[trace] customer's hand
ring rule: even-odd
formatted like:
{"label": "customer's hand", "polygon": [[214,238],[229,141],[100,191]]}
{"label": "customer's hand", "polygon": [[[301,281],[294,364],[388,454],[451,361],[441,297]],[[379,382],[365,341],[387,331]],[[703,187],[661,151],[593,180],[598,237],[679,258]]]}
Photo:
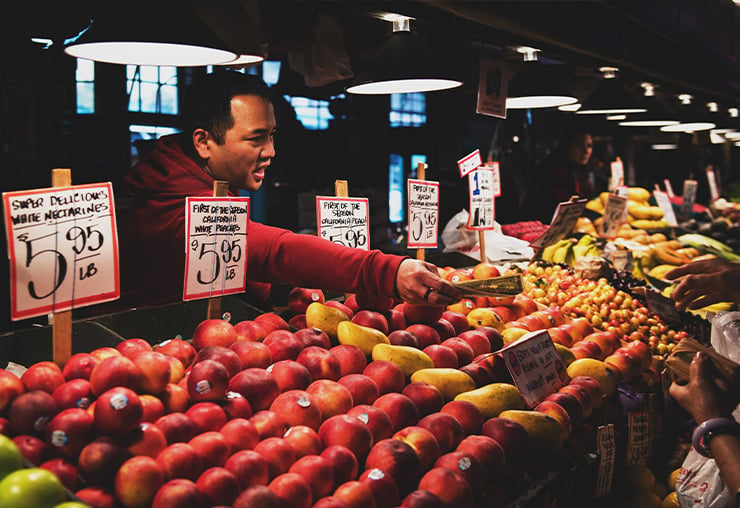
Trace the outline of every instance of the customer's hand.
{"label": "customer's hand", "polygon": [[678,267],[666,273],[665,278],[671,280],[682,278],[670,297],[675,300],[678,310],[701,308],[719,302],[740,302],[740,265],[720,258],[711,259],[692,262]]}
{"label": "customer's hand", "polygon": [[449,305],[458,301],[463,297],[462,292],[447,281],[440,277],[436,266],[430,263],[413,259],[406,259],[400,265],[396,277],[396,289],[401,299],[408,303],[420,305],[442,306]]}
{"label": "customer's hand", "polygon": [[735,396],[730,397],[719,390],[712,380],[711,371],[714,367],[708,356],[699,351],[692,360],[690,367],[690,376],[689,381],[685,386],[674,383],[669,387],[669,393],[694,419],[699,424],[712,418],[729,416],[738,401]]}

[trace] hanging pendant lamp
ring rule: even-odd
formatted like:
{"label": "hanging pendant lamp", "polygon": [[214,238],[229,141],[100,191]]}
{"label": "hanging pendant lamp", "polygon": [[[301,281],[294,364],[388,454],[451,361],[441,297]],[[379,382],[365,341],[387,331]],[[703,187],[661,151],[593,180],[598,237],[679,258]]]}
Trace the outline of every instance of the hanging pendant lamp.
{"label": "hanging pendant lamp", "polygon": [[506,101],[506,109],[512,109],[549,108],[569,105],[577,103],[578,99],[567,91],[560,85],[554,70],[536,61],[526,61],[520,68],[508,84],[508,95]]}
{"label": "hanging pendant lamp", "polygon": [[584,115],[588,114],[595,115],[610,115],[643,113],[648,110],[643,106],[639,105],[638,101],[625,90],[624,85],[616,76],[617,68],[613,67],[603,67],[599,70],[603,73],[603,79],[592,94],[583,102],[583,106],[575,114]]}

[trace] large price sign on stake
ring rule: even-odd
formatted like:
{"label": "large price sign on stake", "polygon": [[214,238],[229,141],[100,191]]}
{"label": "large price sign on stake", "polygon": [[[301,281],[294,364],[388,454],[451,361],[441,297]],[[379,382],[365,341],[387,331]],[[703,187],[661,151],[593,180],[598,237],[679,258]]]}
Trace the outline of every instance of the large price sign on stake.
{"label": "large price sign on stake", "polygon": [[494,229],[495,212],[495,206],[493,188],[493,172],[489,169],[477,169],[468,174],[470,195],[470,211],[467,228],[475,230],[490,230]]}
{"label": "large price sign on stake", "polygon": [[109,183],[2,193],[10,264],[11,300],[11,319],[18,320],[64,311],[117,299],[120,295],[118,267],[118,248],[112,188]]}
{"label": "large price sign on stake", "polygon": [[190,300],[220,296],[243,292],[246,288],[247,228],[249,214],[249,197],[205,197],[205,198],[186,198],[186,252],[185,279],[183,299]]}
{"label": "large price sign on stake", "polygon": [[368,198],[332,197],[317,196],[317,210],[318,232],[320,237],[347,247],[369,250],[369,240]]}
{"label": "large price sign on stake", "polygon": [[439,183],[431,181],[408,179],[408,209],[409,225],[408,248],[437,248],[437,223],[439,204]]}

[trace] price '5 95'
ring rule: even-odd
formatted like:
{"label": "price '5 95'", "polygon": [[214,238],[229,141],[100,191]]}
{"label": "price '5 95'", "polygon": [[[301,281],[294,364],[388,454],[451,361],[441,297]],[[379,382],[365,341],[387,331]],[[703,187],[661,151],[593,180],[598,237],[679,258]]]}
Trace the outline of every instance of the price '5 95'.
{"label": "price '5 95'", "polygon": [[[105,241],[104,235],[92,225],[84,227],[72,226],[60,237],[57,233],[31,238],[26,232],[17,236],[17,241],[25,243],[25,266],[32,273],[40,273],[52,275],[51,289],[42,295],[36,286],[38,281],[30,280],[27,286],[29,295],[34,299],[41,300],[56,292],[65,280],[68,270],[68,261],[64,254],[57,249],[68,250],[70,247],[74,255],[74,263],[97,256]],[[79,280],[86,279],[98,273],[94,262],[89,262],[84,266],[79,267]],[[65,245],[59,243],[60,238],[72,244]],[[53,270],[44,269],[53,266]],[[37,284],[43,287],[45,284]],[[49,243],[53,247],[48,247]]]}
{"label": "price '5 95'", "polygon": [[[212,270],[199,270],[197,274],[197,280],[200,284],[209,285],[218,279],[221,273],[221,263],[224,262],[224,276],[226,280],[233,280],[236,276],[236,265],[242,257],[242,248],[240,244],[240,238],[223,239],[217,248],[218,241],[214,239],[213,241],[200,243],[197,238],[191,241],[191,249],[198,254],[198,260],[210,260]],[[209,271],[210,271],[210,279],[206,279]]]}

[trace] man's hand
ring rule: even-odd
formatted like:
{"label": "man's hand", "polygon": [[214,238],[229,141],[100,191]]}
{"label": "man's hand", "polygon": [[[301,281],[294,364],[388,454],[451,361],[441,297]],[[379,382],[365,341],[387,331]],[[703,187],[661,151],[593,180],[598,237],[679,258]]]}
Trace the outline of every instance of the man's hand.
{"label": "man's hand", "polygon": [[667,272],[665,276],[669,281],[683,277],[671,295],[676,302],[676,307],[681,310],[701,308],[715,303],[729,301],[737,303],[740,299],[740,265],[720,258],[716,258],[688,263]]}
{"label": "man's hand", "polygon": [[710,371],[713,367],[711,361],[707,355],[700,352],[695,355],[691,362],[689,383],[685,385],[674,383],[669,387],[669,393],[695,420],[699,424],[711,418],[728,416],[734,407],[727,400],[727,395],[721,393],[712,380]]}
{"label": "man's hand", "polygon": [[440,277],[437,269],[433,264],[413,259],[406,259],[400,265],[396,277],[396,289],[401,299],[411,304],[439,306],[449,305],[458,301],[463,297],[462,292],[451,284]]}

